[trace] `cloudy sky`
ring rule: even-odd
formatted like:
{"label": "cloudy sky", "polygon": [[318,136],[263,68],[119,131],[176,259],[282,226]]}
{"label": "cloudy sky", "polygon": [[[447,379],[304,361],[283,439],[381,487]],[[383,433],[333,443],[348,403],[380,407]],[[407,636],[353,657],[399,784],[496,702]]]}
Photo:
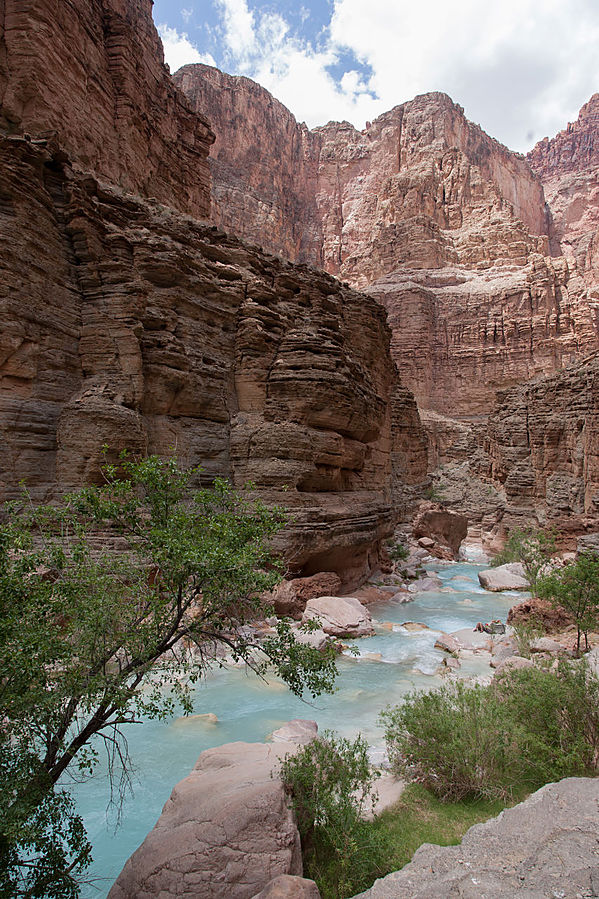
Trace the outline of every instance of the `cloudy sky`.
{"label": "cloudy sky", "polygon": [[579,108],[599,87],[599,0],[352,0],[158,0],[154,1],[154,19],[163,39],[166,60],[173,71],[189,62],[206,62],[232,74],[244,74],[262,84],[310,127],[334,120],[348,119],[358,128],[395,105],[426,91],[443,90],[464,107],[467,116],[509,147],[524,152],[545,135],[551,136],[577,117]]}

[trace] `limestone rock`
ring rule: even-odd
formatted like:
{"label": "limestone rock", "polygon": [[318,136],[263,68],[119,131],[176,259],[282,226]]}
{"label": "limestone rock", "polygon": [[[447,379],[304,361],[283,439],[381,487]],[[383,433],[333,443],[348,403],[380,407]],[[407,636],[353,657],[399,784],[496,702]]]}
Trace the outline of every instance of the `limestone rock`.
{"label": "limestone rock", "polygon": [[293,719],[274,731],[271,736],[274,743],[292,743],[302,745],[309,743],[317,736],[318,728],[316,722],[310,720],[300,719]]}
{"label": "limestone rock", "polygon": [[272,601],[276,612],[279,617],[291,617],[299,620],[305,608],[307,600],[324,595],[335,595],[341,587],[341,579],[335,572],[321,572],[306,578],[298,578],[291,580],[284,580],[275,588],[272,594]]}
{"label": "limestone rock", "polygon": [[510,657],[501,659],[497,665],[493,666],[493,662],[491,662],[492,667],[496,668],[496,675],[499,676],[503,673],[513,670],[522,670],[522,669],[534,667],[534,663],[531,659],[516,655]]}
{"label": "limestone rock", "polygon": [[562,608],[553,606],[550,601],[537,598],[531,598],[512,606],[508,614],[508,624],[525,623],[531,623],[540,624],[546,631],[553,632],[562,629],[573,623],[573,618]]}
{"label": "limestone rock", "polygon": [[260,893],[253,897],[253,899],[320,899],[320,893],[315,882],[301,877],[289,875],[281,875],[271,880],[267,885]]}
{"label": "limestone rock", "polygon": [[558,783],[545,786],[522,803],[501,813],[497,818],[470,828],[459,846],[441,847],[425,843],[403,869],[376,881],[370,890],[360,894],[360,899],[445,899],[456,896],[478,899],[489,896],[495,899],[527,899],[562,896],[593,896],[599,887],[599,867],[597,863],[599,779],[569,778]]}
{"label": "limestone rock", "polygon": [[302,864],[299,835],[281,781],[272,775],[282,757],[289,752],[289,745],[232,743],[203,752],[190,775],[175,787],[156,825],[126,864],[109,893],[110,899],[125,899],[149,897],[201,896],[205,899],[251,899],[275,877],[282,874],[302,875]]}
{"label": "limestone rock", "polygon": [[329,596],[308,600],[302,621],[316,621],[325,632],[333,636],[344,637],[354,637],[369,636],[374,633],[371,614],[356,598],[347,596],[341,597]]}
{"label": "limestone rock", "polygon": [[483,588],[492,592],[498,592],[510,590],[529,590],[529,585],[522,564],[518,562],[513,562],[502,565],[479,572],[478,577],[480,583]]}
{"label": "limestone rock", "polygon": [[413,535],[417,538],[425,538],[433,543],[425,547],[431,554],[443,557],[441,554],[443,550],[449,550],[449,558],[457,559],[460,545],[467,533],[468,522],[465,517],[442,507],[439,503],[425,502],[420,505],[412,526]]}
{"label": "limestone rock", "polygon": [[563,653],[564,651],[564,646],[559,642],[548,637],[539,637],[530,641],[530,653],[548,653],[553,655]]}

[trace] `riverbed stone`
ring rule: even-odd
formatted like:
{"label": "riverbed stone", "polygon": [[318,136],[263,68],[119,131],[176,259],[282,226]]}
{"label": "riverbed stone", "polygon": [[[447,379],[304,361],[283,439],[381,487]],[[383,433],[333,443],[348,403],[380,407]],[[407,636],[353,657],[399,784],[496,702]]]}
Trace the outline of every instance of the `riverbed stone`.
{"label": "riverbed stone", "polygon": [[521,563],[515,562],[488,569],[478,573],[479,582],[483,588],[492,592],[498,592],[514,590],[518,591],[529,590],[529,584],[525,575],[524,569]]}
{"label": "riverbed stone", "polygon": [[531,653],[540,653],[559,654],[565,652],[565,647],[559,642],[548,637],[539,637],[530,641],[529,648]]}
{"label": "riverbed stone", "polygon": [[201,754],[191,774],[176,785],[154,828],[127,862],[109,894],[109,899],[168,899],[174,897],[213,899],[251,899],[275,877],[282,874],[303,875],[299,833],[281,781],[276,774],[281,759],[293,749],[291,744],[272,744],[235,742],[207,750]]}
{"label": "riverbed stone", "polygon": [[267,598],[274,606],[276,614],[281,617],[291,617],[297,620],[301,618],[307,601],[312,598],[335,593],[341,588],[341,578],[334,572],[320,572],[311,576],[281,581]]}
{"label": "riverbed stone", "polygon": [[321,899],[319,890],[315,882],[311,880],[301,877],[289,875],[281,875],[272,880],[267,885],[260,893],[253,897],[253,899]]}
{"label": "riverbed stone", "polygon": [[469,828],[460,845],[443,847],[424,843],[416,852],[411,862],[402,869],[376,881],[371,888],[353,899],[448,899],[452,897],[467,899],[569,899],[598,896],[599,892],[599,778],[569,778],[541,788],[524,802],[503,812],[498,817]]}
{"label": "riverbed stone", "polygon": [[454,637],[445,633],[439,635],[435,642],[434,647],[442,650],[451,654],[458,654],[460,647],[460,645]]}
{"label": "riverbed stone", "polygon": [[369,636],[374,634],[371,614],[355,597],[344,597],[326,596],[315,599],[311,599],[307,602],[302,621],[316,621],[325,633],[340,637],[354,637]]}
{"label": "riverbed stone", "polygon": [[306,745],[316,738],[318,731],[318,726],[315,721],[304,719],[293,719],[272,732],[271,738],[274,743],[292,743],[300,745]]}

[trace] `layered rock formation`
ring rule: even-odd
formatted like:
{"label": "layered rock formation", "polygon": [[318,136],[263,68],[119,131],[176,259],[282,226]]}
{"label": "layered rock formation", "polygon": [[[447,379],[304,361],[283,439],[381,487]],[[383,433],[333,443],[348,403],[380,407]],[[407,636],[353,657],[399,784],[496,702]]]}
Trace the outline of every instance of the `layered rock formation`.
{"label": "layered rock formation", "polygon": [[383,310],[373,301],[343,286],[328,274],[269,257],[195,218],[209,210],[207,152],[212,136],[204,118],[191,111],[167,76],[147,1],[79,0],[67,8],[53,0],[24,5],[8,0],[0,34],[0,225],[6,250],[0,259],[3,327],[0,339],[1,498],[13,497],[24,478],[35,499],[47,499],[60,490],[99,480],[103,443],[114,453],[125,447],[141,452],[176,453],[184,464],[204,466],[204,479],[226,475],[238,486],[251,479],[264,499],[292,510],[290,524],[280,542],[293,572],[337,571],[352,586],[377,565],[381,540],[392,531],[396,505],[402,502],[400,478],[391,472],[394,461],[412,483],[424,480],[426,464],[422,450],[410,451],[405,430],[420,427],[413,399],[400,384],[389,351],[389,333]]}
{"label": "layered rock formation", "polygon": [[[4,496],[12,495],[23,476],[39,499],[58,485],[66,488],[98,479],[104,442],[115,452],[124,446],[163,454],[173,447],[184,464],[203,463],[207,476],[229,475],[237,485],[253,480],[265,497],[296,511],[287,542],[292,569],[309,574],[319,570],[345,570],[344,578],[355,581],[376,563],[378,542],[391,530],[391,401],[398,379],[388,351],[389,334],[382,308],[323,273],[268,258],[209,226],[100,184],[91,176],[80,177],[46,148],[13,137],[2,140],[2,185],[11,250],[1,259],[2,281],[8,289],[3,313],[2,418]],[[32,257],[37,261],[26,284],[21,277]]]}
{"label": "layered rock formation", "polygon": [[92,171],[133,193],[151,197],[197,217],[207,217],[210,207],[210,184],[207,156],[214,137],[204,116],[190,110],[183,95],[174,87],[163,61],[162,46],[151,18],[152,0],[77,0],[67,3],[60,0],[26,3],[17,0],[2,0],[0,7],[0,126],[5,132],[53,139],[82,169]]}
{"label": "layered rock formation", "polygon": [[489,419],[485,448],[491,463],[489,475],[505,490],[506,504],[503,525],[508,527],[535,519],[541,524],[551,524],[563,531],[595,530],[599,522],[599,357],[595,356],[584,362],[567,367],[552,377],[526,384],[500,395],[497,406]]}
{"label": "layered rock formation", "polygon": [[[263,233],[270,249],[292,258],[308,259],[372,294],[386,306],[393,334],[392,349],[404,383],[414,392],[421,408],[468,420],[485,416],[492,407],[495,389],[506,388],[540,374],[548,374],[599,347],[595,310],[566,257],[548,254],[550,231],[542,187],[524,159],[496,142],[465,118],[463,110],[442,93],[426,94],[387,112],[360,132],[348,123],[334,123],[309,131],[263,89],[247,79],[231,77],[205,66],[187,66],[174,76],[194,106],[207,110],[218,134],[212,169],[216,219],[251,240]],[[300,247],[297,236],[307,236]]]}

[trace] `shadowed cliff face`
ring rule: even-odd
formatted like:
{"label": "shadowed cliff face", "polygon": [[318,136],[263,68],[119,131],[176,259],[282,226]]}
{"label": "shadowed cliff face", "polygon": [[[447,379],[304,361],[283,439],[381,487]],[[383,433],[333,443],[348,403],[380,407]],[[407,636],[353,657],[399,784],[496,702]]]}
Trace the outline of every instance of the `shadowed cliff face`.
{"label": "shadowed cliff face", "polygon": [[28,133],[33,137],[53,138],[81,169],[92,171],[133,193],[151,197],[197,217],[207,217],[210,209],[210,183],[207,156],[214,137],[205,118],[191,111],[184,97],[174,87],[163,61],[162,46],[151,19],[152,0],[34,0],[2,0],[0,7],[0,127],[9,133]]}
{"label": "shadowed cliff face", "polygon": [[404,382],[414,392],[421,408],[467,419],[484,417],[493,406],[494,392],[555,369],[599,348],[599,332],[593,298],[583,289],[577,261],[562,254],[554,239],[549,256],[549,238],[555,226],[547,216],[542,185],[524,158],[497,143],[465,118],[462,109],[441,93],[425,94],[384,114],[360,132],[348,123],[334,123],[309,131],[267,92],[249,79],[232,77],[201,65],[185,67],[174,76],[195,107],[208,113],[218,136],[212,164],[215,219],[254,241],[262,232],[269,249],[288,257],[311,260],[368,292],[385,305],[393,333],[392,351]]}

